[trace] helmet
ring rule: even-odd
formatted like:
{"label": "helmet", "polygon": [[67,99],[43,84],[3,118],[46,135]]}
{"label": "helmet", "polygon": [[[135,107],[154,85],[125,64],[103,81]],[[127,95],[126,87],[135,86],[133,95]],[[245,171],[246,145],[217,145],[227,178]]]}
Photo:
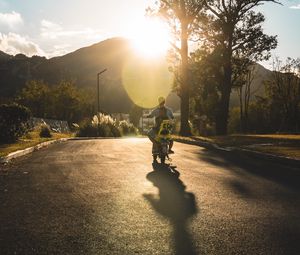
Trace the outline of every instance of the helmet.
{"label": "helmet", "polygon": [[158,98],[159,105],[160,104],[166,103],[164,102],[166,101],[164,97],[163,98],[162,96]]}

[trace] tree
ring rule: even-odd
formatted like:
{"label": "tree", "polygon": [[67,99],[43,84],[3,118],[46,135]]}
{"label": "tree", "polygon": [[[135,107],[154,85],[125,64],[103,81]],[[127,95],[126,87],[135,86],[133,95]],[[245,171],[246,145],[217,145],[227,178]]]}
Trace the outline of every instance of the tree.
{"label": "tree", "polygon": [[241,86],[238,87],[237,90],[239,98],[240,108],[240,118],[241,130],[243,133],[247,133],[248,129],[249,114],[250,100],[257,91],[259,89],[253,90],[251,87],[252,84],[254,79],[257,74],[256,68],[254,63],[253,65],[249,67],[246,74],[242,76],[241,77]]}
{"label": "tree", "polygon": [[246,61],[235,66],[243,66],[242,71],[248,68],[249,61],[268,59],[270,55],[269,51],[277,46],[276,36],[269,36],[263,33],[261,24],[264,22],[264,17],[261,13],[253,11],[253,8],[266,2],[278,3],[277,1],[271,0],[234,0],[230,1],[220,0],[208,0],[204,3],[207,10],[206,19],[200,24],[201,30],[200,36],[204,38],[203,44],[206,48],[217,49],[220,53],[220,68],[223,77],[219,86],[220,98],[217,108],[216,127],[216,132],[219,136],[227,134],[227,126],[229,109],[229,105],[231,90],[234,85],[233,76],[235,61]]}
{"label": "tree", "polygon": [[50,96],[50,90],[49,86],[42,81],[35,80],[31,80],[26,83],[26,85],[21,91],[17,97],[16,101],[21,104],[29,108],[31,111],[34,117],[47,118],[48,118],[52,115],[52,111],[51,107],[52,103],[51,101],[52,99]]}
{"label": "tree", "polygon": [[89,97],[84,91],[80,91],[75,85],[72,81],[61,81],[57,86],[53,87],[52,92],[52,96],[54,99],[54,106],[53,104],[54,112],[54,117],[57,119],[66,120],[70,122],[77,122],[87,116],[91,115],[92,111],[91,112],[92,106],[92,102],[89,101]]}
{"label": "tree", "polygon": [[[217,104],[219,99],[218,87],[222,79],[222,75],[219,68],[220,63],[219,59],[219,52],[216,50],[210,53],[205,49],[199,49],[191,54],[190,63],[191,82],[192,96],[191,96],[195,103],[195,113],[198,119],[197,122],[202,121],[201,126],[204,124],[211,126],[209,127],[215,126]],[[197,130],[203,135],[208,134],[205,128],[198,126],[202,130]]]}
{"label": "tree", "polygon": [[275,116],[282,119],[276,121],[280,123],[278,131],[292,131],[296,132],[299,131],[300,123],[300,59],[294,59],[288,58],[284,65],[277,57],[273,65],[273,76],[271,80],[267,84],[267,89],[269,98],[272,110]]}
{"label": "tree", "polygon": [[34,117],[55,119],[64,120],[71,122],[77,122],[83,119],[84,117],[91,116],[92,112],[92,101],[90,100],[91,96],[87,92],[83,90],[79,90],[72,81],[62,81],[57,85],[49,86],[41,81],[37,81],[33,80],[28,82],[24,89],[20,92],[16,99],[17,102],[26,106],[30,109]]}
{"label": "tree", "polygon": [[31,113],[29,109],[23,106],[16,104],[12,104],[8,105],[4,104],[0,106],[0,144],[3,143],[8,143],[16,141],[17,139],[27,132],[29,128],[29,124],[28,122],[31,116]]}
{"label": "tree", "polygon": [[196,29],[198,21],[201,15],[201,11],[203,7],[204,0],[160,0],[157,2],[157,6],[156,10],[150,10],[153,12],[165,18],[169,25],[172,29],[175,40],[180,42],[180,47],[177,47],[175,42],[173,45],[180,57],[180,74],[178,94],[181,99],[181,114],[180,135],[187,136],[191,134],[189,123],[189,106],[190,92],[188,66],[188,41],[192,36]]}

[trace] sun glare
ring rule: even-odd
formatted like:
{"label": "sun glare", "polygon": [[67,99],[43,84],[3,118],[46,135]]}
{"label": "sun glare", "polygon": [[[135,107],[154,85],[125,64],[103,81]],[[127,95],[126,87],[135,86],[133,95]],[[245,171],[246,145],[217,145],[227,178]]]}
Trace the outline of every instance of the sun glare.
{"label": "sun glare", "polygon": [[165,55],[170,47],[170,35],[166,25],[161,21],[157,19],[149,18],[143,18],[145,19],[134,26],[133,31],[129,32],[129,36],[137,53],[145,57],[155,57]]}
{"label": "sun glare", "polygon": [[158,19],[148,18],[143,17],[132,24],[126,32],[127,36],[130,38],[135,54],[132,54],[124,64],[122,72],[122,83],[128,95],[135,104],[143,108],[154,108],[157,104],[157,99],[159,96],[163,96],[167,97],[172,88],[173,80],[173,76],[169,71],[166,56],[167,51],[170,47],[171,37],[166,25]]}
{"label": "sun glare", "polygon": [[123,85],[128,95],[135,104],[143,108],[152,108],[157,106],[157,97],[162,96],[167,97],[171,91],[173,82],[173,78],[172,74],[168,71],[168,65],[165,59],[165,57],[149,58],[140,57],[136,56],[129,60],[124,66],[122,72],[122,79]]}

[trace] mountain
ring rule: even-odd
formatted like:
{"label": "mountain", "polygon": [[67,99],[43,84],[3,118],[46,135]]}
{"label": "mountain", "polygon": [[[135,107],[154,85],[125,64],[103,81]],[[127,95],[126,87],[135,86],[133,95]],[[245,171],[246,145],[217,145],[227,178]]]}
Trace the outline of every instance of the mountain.
{"label": "mountain", "polygon": [[[123,38],[112,38],[90,46],[79,49],[66,55],[47,59],[43,57],[34,56],[30,58],[20,53],[14,57],[2,52],[0,54],[0,95],[3,97],[12,97],[24,86],[27,80],[35,79],[42,80],[50,85],[59,83],[62,80],[73,80],[79,88],[87,89],[94,97],[97,92],[97,73],[103,69],[107,69],[106,75],[101,75],[100,80],[101,101],[108,112],[128,112],[133,104],[127,94],[122,84],[122,73],[124,64],[133,54],[132,46],[129,41]],[[171,95],[169,102],[170,106],[176,110],[179,109],[179,98],[175,95]],[[96,98],[92,98],[91,101],[96,102]]]}
{"label": "mountain", "polygon": [[31,70],[34,72],[38,72],[37,67],[42,63],[46,62],[48,60],[44,57],[34,56],[30,58],[23,54],[19,54],[12,56],[0,51],[0,99],[14,96],[18,90],[22,88],[25,84],[27,80],[31,78]]}
{"label": "mountain", "polygon": [[[251,86],[251,92],[250,101],[255,99],[255,96],[264,96],[265,94],[264,81],[271,80],[273,72],[268,69],[257,63],[256,63],[254,67],[253,72],[254,77]],[[237,91],[233,89],[232,92],[230,105],[233,106],[239,106],[239,99]]]}
{"label": "mountain", "polygon": [[7,61],[11,58],[14,57],[1,51],[0,52],[0,63],[3,63]]}
{"label": "mountain", "polygon": [[[18,54],[13,56],[0,51],[0,104],[6,97],[12,97],[25,86],[26,81],[33,79],[42,80],[50,85],[56,84],[63,80],[73,80],[78,87],[89,91],[91,95],[91,100],[96,106],[97,84],[97,73],[106,68],[107,70],[104,75],[100,75],[100,82],[101,104],[107,112],[128,112],[131,108],[133,104],[124,88],[122,81],[122,74],[124,65],[129,58],[134,54],[132,47],[129,41],[123,38],[111,38],[87,47],[82,48],[65,55],[48,59],[38,56],[28,57],[22,54]],[[255,70],[255,76],[251,90],[255,91],[255,95],[264,95],[263,81],[270,78],[273,72],[256,63]],[[167,100],[169,106],[175,110],[179,110],[179,97],[172,92]],[[239,103],[237,92],[233,90],[231,98],[231,105],[236,107]],[[141,63],[136,63],[137,66]],[[149,95],[142,95],[146,97]]]}

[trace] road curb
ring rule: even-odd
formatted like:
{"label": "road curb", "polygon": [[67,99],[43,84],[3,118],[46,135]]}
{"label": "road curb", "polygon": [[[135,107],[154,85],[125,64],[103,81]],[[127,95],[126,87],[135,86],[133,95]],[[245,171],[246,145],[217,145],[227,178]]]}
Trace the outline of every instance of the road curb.
{"label": "road curb", "polygon": [[68,139],[69,140],[95,140],[110,139],[122,139],[122,137],[73,137]]}
{"label": "road curb", "polygon": [[280,163],[280,164],[287,165],[294,167],[300,168],[300,160],[295,159],[276,155],[272,154],[264,153],[247,149],[236,147],[221,147],[216,144],[213,143],[196,140],[192,141],[188,141],[184,139],[178,138],[177,138],[173,140],[183,143],[188,144],[199,146],[212,150],[221,151],[223,152],[234,153],[238,155],[246,155],[253,158],[257,158]]}
{"label": "road curb", "polygon": [[142,138],[146,138],[148,137],[144,137],[128,136],[123,136],[119,137],[73,137],[68,139],[71,140],[102,140],[117,139],[124,139],[135,138],[139,139]]}
{"label": "road curb", "polygon": [[245,154],[249,156],[249,157],[262,159],[279,163],[283,165],[287,165],[293,167],[297,167],[299,170],[300,168],[300,160],[299,160],[292,158],[282,156],[266,153],[264,153],[247,149],[239,148],[234,148],[233,151],[237,154]]}
{"label": "road curb", "polygon": [[53,144],[70,140],[88,140],[107,139],[124,139],[127,137],[73,137],[71,138],[62,138],[45,142],[41,143],[31,147],[21,150],[16,151],[11,153],[6,156],[2,157],[0,157],[0,164],[4,164],[7,163],[13,159],[29,154],[42,148],[51,145],[49,144]]}
{"label": "road curb", "polygon": [[45,142],[43,142],[34,146],[21,150],[16,151],[8,154],[7,156],[1,157],[0,158],[0,164],[4,164],[7,163],[13,159],[29,154],[40,149],[48,146],[52,144],[63,142],[69,140],[69,138],[62,138],[58,139]]}

